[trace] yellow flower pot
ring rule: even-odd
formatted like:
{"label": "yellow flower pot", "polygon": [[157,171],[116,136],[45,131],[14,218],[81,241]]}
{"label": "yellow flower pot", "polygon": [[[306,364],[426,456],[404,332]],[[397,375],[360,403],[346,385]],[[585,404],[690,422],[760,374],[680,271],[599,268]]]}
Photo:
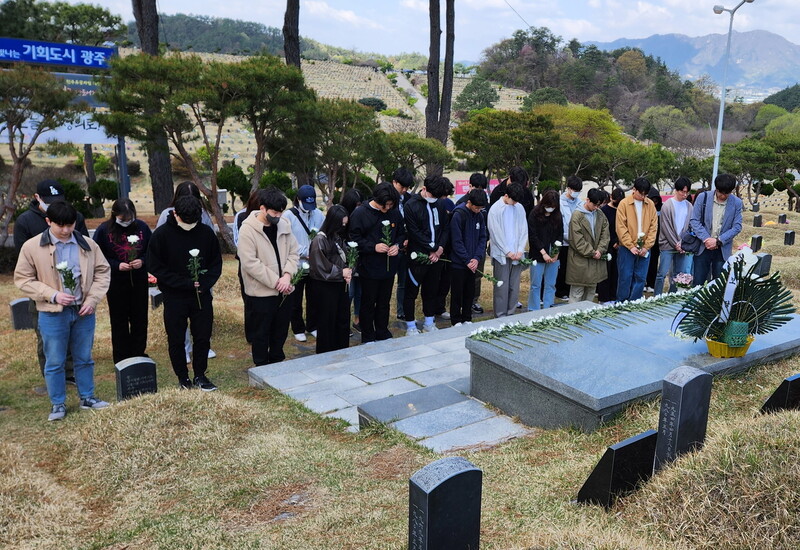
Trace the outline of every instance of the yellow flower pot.
{"label": "yellow flower pot", "polygon": [[726,358],[743,357],[747,352],[750,346],[754,340],[754,336],[748,335],[746,345],[739,347],[730,347],[725,343],[716,341],[706,338],[705,340],[710,355],[719,358]]}

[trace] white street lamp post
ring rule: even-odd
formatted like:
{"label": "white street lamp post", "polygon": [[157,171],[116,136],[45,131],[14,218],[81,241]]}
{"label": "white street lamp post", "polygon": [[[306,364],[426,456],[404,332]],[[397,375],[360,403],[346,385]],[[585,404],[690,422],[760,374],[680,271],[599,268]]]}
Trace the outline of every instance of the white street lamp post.
{"label": "white street lamp post", "polygon": [[755,0],[741,0],[735,8],[731,9],[727,9],[720,5],[715,5],[713,9],[714,13],[718,15],[726,12],[730,12],[730,20],[724,66],[723,79],[721,89],[721,96],[715,147],[713,171],[711,185],[713,190],[715,180],[718,173],[722,135],[724,112],[726,100],[726,89],[733,23],[735,12],[745,3],[751,3]]}

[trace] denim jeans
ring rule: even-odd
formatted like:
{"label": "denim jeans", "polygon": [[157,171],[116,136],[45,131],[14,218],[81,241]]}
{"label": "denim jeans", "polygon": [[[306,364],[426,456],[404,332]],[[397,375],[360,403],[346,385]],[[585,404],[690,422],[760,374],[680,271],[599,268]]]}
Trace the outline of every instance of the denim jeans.
{"label": "denim jeans", "polygon": [[[560,263],[560,259],[554,262],[548,263],[540,261],[530,267],[530,291],[528,299],[528,310],[531,311],[540,309],[546,309],[553,306],[556,292],[556,281]],[[544,293],[542,298],[542,283],[544,280]]]}
{"label": "denim jeans", "polygon": [[661,250],[657,275],[655,280],[654,295],[660,295],[663,291],[664,282],[669,273],[669,285],[668,292],[675,292],[677,289],[673,279],[677,274],[682,273],[692,274],[692,263],[693,256],[689,254],[684,254],[680,253],[675,250]]}
{"label": "denim jeans", "polygon": [[712,280],[720,276],[724,262],[720,248],[712,250],[705,250],[702,254],[694,256],[693,271],[693,286],[698,286],[705,283],[710,273]]}
{"label": "denim jeans", "polygon": [[620,246],[618,250],[618,276],[617,301],[621,302],[631,300],[636,300],[642,297],[649,263],[650,257],[635,256],[626,248]]}
{"label": "denim jeans", "polygon": [[60,312],[39,312],[39,327],[42,337],[45,356],[45,379],[51,403],[55,405],[66,403],[65,363],[68,348],[72,354],[75,378],[79,396],[83,399],[94,396],[94,362],[92,358],[92,351],[96,321],[95,314],[79,316],[77,307],[66,307]]}

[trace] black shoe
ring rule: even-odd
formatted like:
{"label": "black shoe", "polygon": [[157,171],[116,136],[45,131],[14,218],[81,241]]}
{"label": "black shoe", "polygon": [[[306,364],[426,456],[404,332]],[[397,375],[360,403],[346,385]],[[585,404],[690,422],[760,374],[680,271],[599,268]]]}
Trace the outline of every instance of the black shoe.
{"label": "black shoe", "polygon": [[478,303],[474,303],[471,308],[474,313],[480,314],[484,313],[484,310]]}
{"label": "black shoe", "polygon": [[186,378],[186,379],[179,380],[179,387],[182,389],[192,389],[195,387],[190,379]]}
{"label": "black shoe", "polygon": [[69,385],[73,386],[77,386],[75,377],[73,376],[67,376],[66,379],[66,384]]}
{"label": "black shoe", "polygon": [[204,375],[200,376],[196,376],[194,379],[194,385],[203,391],[209,392],[217,390],[217,387]]}

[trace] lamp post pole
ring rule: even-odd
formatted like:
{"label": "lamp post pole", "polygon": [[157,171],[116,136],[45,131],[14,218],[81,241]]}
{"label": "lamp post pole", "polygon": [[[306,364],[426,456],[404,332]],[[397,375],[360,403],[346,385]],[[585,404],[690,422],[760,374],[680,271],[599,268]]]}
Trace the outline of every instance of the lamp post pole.
{"label": "lamp post pole", "polygon": [[736,11],[745,3],[751,3],[755,0],[741,0],[735,8],[731,9],[727,9],[720,5],[714,5],[713,12],[719,15],[726,11],[730,13],[729,31],[728,32],[724,66],[723,79],[721,89],[721,96],[715,147],[713,170],[711,182],[711,188],[714,189],[714,182],[718,173],[724,114],[726,99],[726,90],[728,69],[734,16]]}

